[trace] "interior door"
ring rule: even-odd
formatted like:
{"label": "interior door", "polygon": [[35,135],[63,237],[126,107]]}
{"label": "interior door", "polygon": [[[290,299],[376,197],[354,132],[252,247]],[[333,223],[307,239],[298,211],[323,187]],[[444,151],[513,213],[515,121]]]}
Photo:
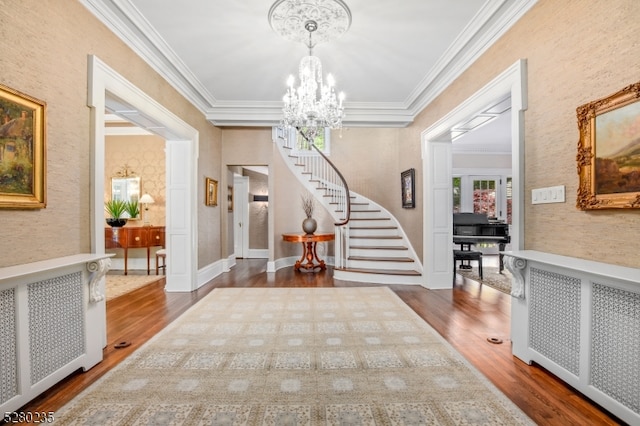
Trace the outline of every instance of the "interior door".
{"label": "interior door", "polygon": [[237,175],[234,178],[234,210],[233,214],[234,226],[234,252],[236,258],[249,258],[249,222],[248,207],[249,185],[249,177]]}

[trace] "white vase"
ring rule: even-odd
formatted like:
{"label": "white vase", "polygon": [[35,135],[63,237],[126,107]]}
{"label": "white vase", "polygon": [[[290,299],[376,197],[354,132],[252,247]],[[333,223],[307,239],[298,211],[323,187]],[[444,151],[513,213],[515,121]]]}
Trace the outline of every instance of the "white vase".
{"label": "white vase", "polygon": [[307,234],[313,234],[317,228],[317,223],[315,219],[311,218],[305,218],[302,223],[302,227],[303,231]]}

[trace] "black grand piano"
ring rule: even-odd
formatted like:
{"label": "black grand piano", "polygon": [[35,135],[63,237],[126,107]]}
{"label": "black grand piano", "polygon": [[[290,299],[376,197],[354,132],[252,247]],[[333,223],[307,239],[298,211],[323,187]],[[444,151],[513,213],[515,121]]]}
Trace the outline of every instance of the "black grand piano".
{"label": "black grand piano", "polygon": [[[498,244],[500,251],[504,251],[506,244],[510,243],[509,229],[509,225],[504,222],[489,220],[486,214],[480,213],[453,213],[453,243],[460,245],[462,250],[469,250],[471,245],[482,243],[489,243]],[[503,255],[499,254],[499,271],[502,272],[504,268],[503,259]]]}

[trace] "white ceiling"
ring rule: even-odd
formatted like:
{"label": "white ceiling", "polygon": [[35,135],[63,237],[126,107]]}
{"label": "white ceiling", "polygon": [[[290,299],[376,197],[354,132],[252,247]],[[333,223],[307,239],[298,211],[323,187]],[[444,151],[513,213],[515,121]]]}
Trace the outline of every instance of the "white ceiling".
{"label": "white ceiling", "polygon": [[[308,52],[304,45],[283,39],[272,30],[268,21],[268,13],[273,0],[80,0],[84,5],[196,106],[214,125],[271,126],[277,124],[281,116],[282,100],[288,75],[297,73],[298,63]],[[411,123],[415,116],[523,15],[538,0],[402,0],[395,2],[384,0],[344,0],[352,14],[351,28],[340,39],[316,46],[314,53],[322,62],[325,74],[331,72],[336,80],[337,89],[346,93],[344,126],[402,127]],[[309,2],[326,0],[295,0]]]}

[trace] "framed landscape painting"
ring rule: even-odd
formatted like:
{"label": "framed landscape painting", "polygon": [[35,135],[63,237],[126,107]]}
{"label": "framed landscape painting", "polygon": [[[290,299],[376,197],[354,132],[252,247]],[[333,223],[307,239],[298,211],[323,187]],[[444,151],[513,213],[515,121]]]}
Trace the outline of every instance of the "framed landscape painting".
{"label": "framed landscape painting", "polygon": [[640,208],[640,83],[635,83],[608,97],[597,100],[581,106],[577,110],[578,123],[580,134],[577,157],[577,169],[580,181],[577,196],[577,207],[583,210],[621,208]]}
{"label": "framed landscape painting", "polygon": [[0,208],[16,208],[21,209],[42,208],[46,207],[45,168],[45,114],[46,106],[44,102],[0,84]]}

